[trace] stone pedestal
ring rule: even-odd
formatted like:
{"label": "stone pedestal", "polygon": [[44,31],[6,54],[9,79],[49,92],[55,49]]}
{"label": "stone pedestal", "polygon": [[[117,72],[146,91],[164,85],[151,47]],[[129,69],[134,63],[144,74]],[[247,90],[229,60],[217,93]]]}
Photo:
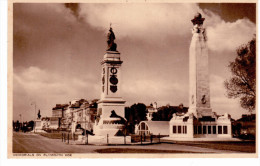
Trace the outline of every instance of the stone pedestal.
{"label": "stone pedestal", "polygon": [[95,135],[101,136],[99,135],[101,135],[108,136],[106,135],[111,136],[115,136],[119,130],[123,130],[125,125],[126,124],[122,123],[120,118],[101,118],[101,120],[100,120],[98,125],[94,127]]}
{"label": "stone pedestal", "polygon": [[111,137],[115,136],[116,133],[124,127],[124,124],[120,123],[120,117],[119,119],[115,117],[111,118],[111,112],[114,111],[117,116],[124,118],[125,101],[122,99],[121,94],[121,85],[122,81],[121,76],[121,65],[123,62],[120,58],[120,53],[117,51],[107,51],[101,63],[102,67],[101,82],[101,87],[102,91],[101,94],[101,98],[98,102],[98,116],[100,116],[99,120],[94,127],[94,134],[98,136],[105,136],[109,135]]}
{"label": "stone pedestal", "polygon": [[42,121],[39,119],[38,119],[34,121],[35,123],[34,128],[35,126],[34,131],[37,132],[41,132],[43,128]]}

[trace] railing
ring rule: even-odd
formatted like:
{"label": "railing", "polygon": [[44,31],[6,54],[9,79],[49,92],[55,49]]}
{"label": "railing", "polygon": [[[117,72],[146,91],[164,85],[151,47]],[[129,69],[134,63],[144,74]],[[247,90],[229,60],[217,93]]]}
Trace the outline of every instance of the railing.
{"label": "railing", "polygon": [[161,143],[161,139],[162,135],[160,135],[160,133],[157,135],[153,135],[151,134],[147,135],[144,133],[145,134],[136,135],[132,135],[131,138],[131,142],[134,143],[138,143],[136,144],[140,143],[141,145],[146,144],[150,144]]}
{"label": "railing", "polygon": [[[161,138],[162,136],[160,134],[156,135],[151,135],[153,134],[148,135],[143,134],[139,135],[131,135],[131,143],[134,144],[144,145],[155,144],[161,143]],[[74,135],[69,132],[63,132],[61,133],[62,137],[62,142],[64,142],[68,144],[70,144],[70,140],[76,140],[76,137],[74,133]],[[110,141],[110,137],[108,134],[104,137],[100,138],[97,138],[102,140],[96,140],[97,142],[99,141],[104,143],[108,145],[113,144],[112,142],[114,141]],[[89,143],[89,134],[86,134],[86,137],[82,140],[84,140],[84,144],[88,145]],[[124,137],[122,144],[127,144],[126,137],[128,136],[124,135],[123,137]],[[115,139],[114,136],[113,139]]]}

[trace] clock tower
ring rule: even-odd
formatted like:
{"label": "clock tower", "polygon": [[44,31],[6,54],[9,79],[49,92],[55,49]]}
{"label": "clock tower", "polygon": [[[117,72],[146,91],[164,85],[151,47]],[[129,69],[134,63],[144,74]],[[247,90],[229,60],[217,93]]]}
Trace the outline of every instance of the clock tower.
{"label": "clock tower", "polygon": [[121,75],[121,66],[123,62],[120,56],[120,52],[117,51],[117,46],[115,42],[114,44],[115,36],[115,35],[111,27],[110,28],[109,32],[107,36],[107,41],[108,47],[102,61],[101,62],[102,69],[101,76],[101,98],[98,102],[98,114],[99,120],[97,125],[102,126],[104,122],[104,119],[107,123],[107,120],[111,120],[111,117],[116,116],[118,116],[124,118],[125,100],[122,99],[121,94],[121,86],[122,82]]}
{"label": "clock tower", "polygon": [[193,113],[194,115],[198,117],[207,116],[211,116],[212,114],[212,110],[210,104],[210,90],[209,81],[208,58],[208,50],[206,40],[207,40],[205,30],[205,28],[203,28],[203,23],[205,19],[206,18],[202,18],[201,14],[197,13],[192,20],[193,26],[192,32],[193,34],[190,46],[189,53],[189,80],[190,84],[189,93],[189,113]]}

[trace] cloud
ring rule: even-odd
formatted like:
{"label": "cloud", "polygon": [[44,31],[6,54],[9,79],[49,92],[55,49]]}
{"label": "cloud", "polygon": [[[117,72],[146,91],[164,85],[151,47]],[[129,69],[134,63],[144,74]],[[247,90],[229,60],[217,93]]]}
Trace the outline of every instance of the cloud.
{"label": "cloud", "polygon": [[215,51],[235,51],[240,45],[245,44],[253,38],[254,34],[256,34],[256,25],[248,19],[247,18],[241,19],[239,19],[234,22],[226,22],[223,20],[217,15],[212,12],[208,11],[206,11],[206,20],[209,22],[205,25],[206,27],[207,34],[208,40],[208,46],[210,50]]}
{"label": "cloud", "polygon": [[95,77],[89,73],[84,76],[78,77],[71,77],[68,75],[63,75],[33,66],[14,73],[14,112],[24,111],[26,110],[18,110],[21,108],[30,109],[31,102],[36,101],[38,109],[45,110],[42,114],[47,115],[51,114],[51,110],[57,103],[67,103],[74,98],[86,98],[91,99],[96,98],[99,94],[99,86],[95,81]]}
{"label": "cloud", "polygon": [[135,4],[80,4],[80,15],[92,26],[107,31],[111,22],[112,26],[118,38],[125,38],[123,37],[135,38],[141,40],[145,40],[147,43],[152,42],[158,44],[162,43],[167,38],[176,38],[176,36],[184,36],[191,35],[191,31],[192,25],[190,21],[196,12],[200,12],[206,18],[205,25],[207,29],[208,43],[209,49],[216,51],[230,50],[234,51],[240,45],[248,42],[256,32],[256,25],[246,18],[238,20],[234,22],[226,22],[218,15],[208,10],[201,10],[197,4]]}
{"label": "cloud", "polygon": [[169,35],[176,35],[180,36],[189,32],[191,25],[190,21],[193,16],[199,9],[196,4],[153,4],[149,3],[141,4],[138,3],[134,4],[81,4],[80,15],[85,18],[86,22],[87,22],[95,28],[99,28],[104,30],[109,28],[109,24],[112,23],[112,26],[118,38],[126,37],[135,38],[148,41],[153,40],[163,39],[169,37]]}

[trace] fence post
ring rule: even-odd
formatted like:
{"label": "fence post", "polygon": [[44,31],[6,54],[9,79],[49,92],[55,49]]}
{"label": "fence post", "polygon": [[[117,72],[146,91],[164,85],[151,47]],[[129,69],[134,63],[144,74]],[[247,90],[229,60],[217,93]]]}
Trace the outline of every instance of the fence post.
{"label": "fence post", "polygon": [[159,134],[159,144],[160,142],[160,132]]}
{"label": "fence post", "polygon": [[88,143],[88,134],[86,134],[87,138],[86,136],[87,140],[87,145]]}
{"label": "fence post", "polygon": [[141,135],[141,145],[142,143],[142,133]]}
{"label": "fence post", "polygon": [[109,144],[109,138],[108,140],[109,136],[107,133],[107,144]]}
{"label": "fence post", "polygon": [[146,140],[146,136],[144,132],[144,143]]}

